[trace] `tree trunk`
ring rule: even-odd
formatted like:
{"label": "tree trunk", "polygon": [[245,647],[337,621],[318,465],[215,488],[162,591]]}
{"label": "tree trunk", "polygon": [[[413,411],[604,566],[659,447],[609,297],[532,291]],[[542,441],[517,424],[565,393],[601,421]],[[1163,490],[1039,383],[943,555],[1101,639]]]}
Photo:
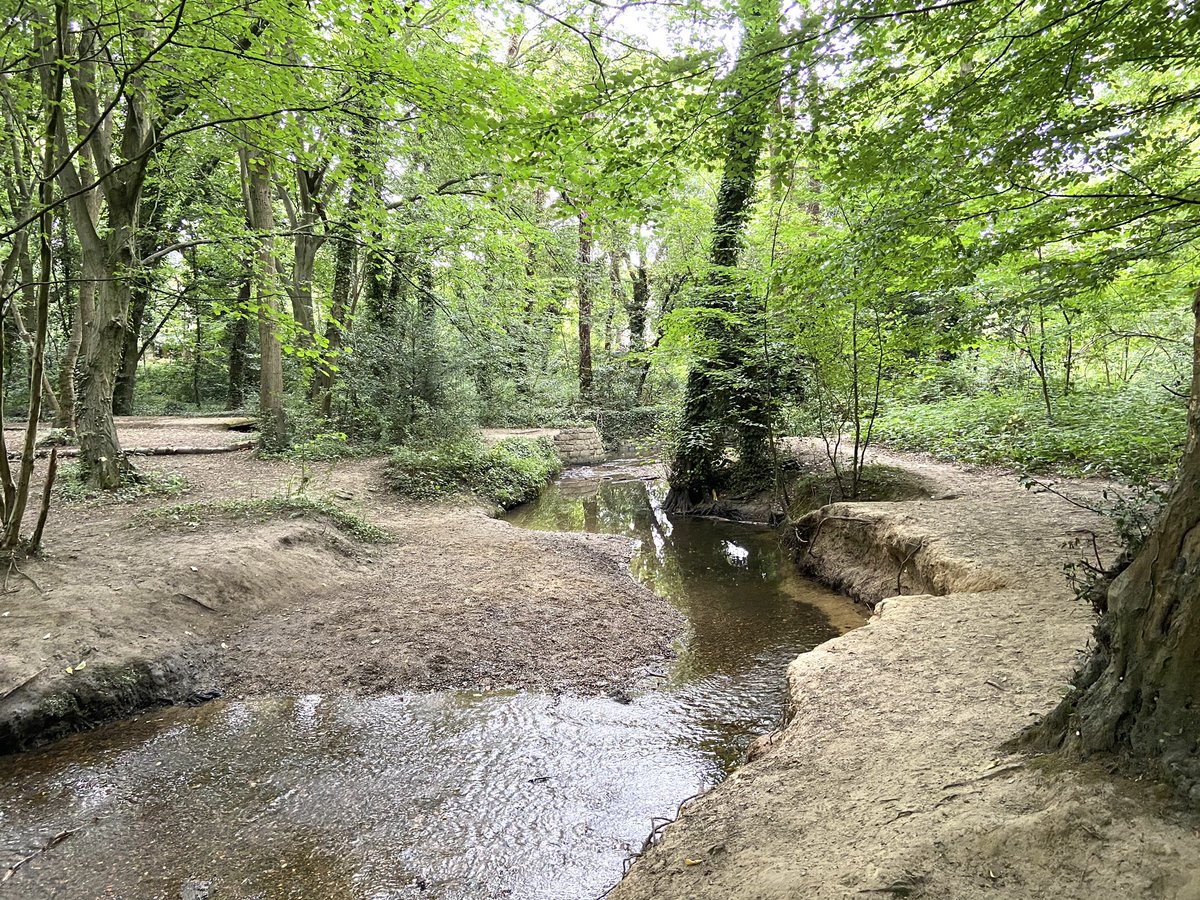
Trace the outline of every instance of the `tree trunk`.
{"label": "tree trunk", "polygon": [[95,300],[83,325],[79,384],[80,402],[78,421],[81,470],[86,481],[94,487],[112,489],[118,488],[132,469],[121,450],[112,415],[115,380],[120,363],[130,302],[130,279],[136,265],[133,242],[135,203],[127,197],[114,196],[108,200],[108,236],[101,241],[90,239],[84,243],[83,262],[84,278],[95,282]]}
{"label": "tree trunk", "polygon": [[121,363],[116,378],[113,403],[113,414],[127,416],[133,414],[134,398],[138,366],[141,356],[141,334],[146,311],[150,297],[149,285],[140,278],[132,293],[129,322],[124,335],[121,354]]}
{"label": "tree trunk", "polygon": [[80,370],[80,410],[78,422],[81,466],[89,483],[103,489],[119,488],[130,468],[122,453],[112,414],[116,372],[119,366],[126,327],[123,313],[128,307],[128,289],[121,283],[106,278],[97,287],[96,315],[92,329],[85,329]]}
{"label": "tree trunk", "polygon": [[300,346],[307,349],[314,345],[315,323],[313,306],[312,287],[316,257],[323,240],[320,236],[313,234],[311,230],[315,227],[315,213],[311,222],[306,219],[301,228],[310,230],[298,232],[295,237],[292,282],[290,293],[293,316],[298,328],[298,341]]}
{"label": "tree trunk", "polygon": [[1116,577],[1108,591],[1108,608],[1097,628],[1094,654],[1077,678],[1076,688],[1050,716],[1032,730],[1032,739],[1043,745],[1062,745],[1081,753],[1112,752],[1149,764],[1155,772],[1181,789],[1195,803],[1200,801],[1200,639],[1200,287],[1192,303],[1195,318],[1188,440],[1170,497],[1153,531],[1127,568]]}
{"label": "tree trunk", "polygon": [[593,390],[592,329],[593,302],[591,260],[593,239],[592,230],[586,210],[580,210],[578,217],[578,264],[577,285],[578,307],[578,334],[579,354],[578,377],[580,398],[585,402],[590,402]]}
{"label": "tree trunk", "polygon": [[416,311],[416,318],[413,324],[415,351],[413,360],[417,375],[418,397],[429,407],[437,406],[442,402],[441,365],[436,346],[437,330],[437,308],[433,267],[427,258],[420,265]]}
{"label": "tree trunk", "polygon": [[643,259],[635,269],[631,267],[632,295],[626,308],[630,332],[630,351],[637,353],[646,349],[646,329],[650,292],[647,270]]}
{"label": "tree trunk", "polygon": [[606,354],[611,353],[613,348],[613,328],[615,317],[615,312],[618,305],[624,308],[628,306],[628,300],[622,280],[621,263],[621,257],[615,252],[610,252],[609,259],[610,301],[606,310],[603,347]]}
{"label": "tree trunk", "polygon": [[240,283],[237,301],[237,314],[229,326],[228,388],[227,401],[227,409],[238,410],[245,406],[245,375],[249,321],[245,313],[249,307],[251,295],[252,274],[247,273]]}
{"label": "tree trunk", "polygon": [[71,253],[64,226],[62,242],[63,248],[62,252],[64,284],[61,300],[67,307],[69,322],[68,337],[57,379],[60,404],[57,417],[52,427],[64,429],[73,434],[76,430],[76,370],[83,334],[83,303],[92,304],[94,286],[86,282],[80,283],[76,297],[76,302],[72,303],[70,289],[74,277],[71,270]]}
{"label": "tree trunk", "polygon": [[326,344],[325,355],[313,376],[312,397],[319,400],[322,416],[327,418],[331,415],[333,385],[335,370],[333,361],[341,350],[343,336],[348,324],[352,278],[358,263],[358,247],[353,235],[348,227],[342,227],[337,230],[334,275],[331,293],[331,308],[325,331]]}
{"label": "tree trunk", "polygon": [[255,279],[255,298],[258,311],[260,354],[259,426],[262,448],[276,450],[285,447],[288,441],[286,417],[283,405],[283,378],[282,345],[277,332],[280,309],[274,246],[274,212],[272,200],[272,180],[268,158],[261,150],[247,151],[245,159],[249,202],[248,217],[257,239]]}
{"label": "tree trunk", "polygon": [[[729,431],[737,432],[741,454],[739,465],[746,471],[756,470],[764,457],[767,432],[763,418],[768,415],[759,380],[760,374],[747,363],[756,356],[751,335],[745,333],[756,311],[747,307],[748,296],[736,276],[745,225],[751,213],[766,123],[777,94],[782,65],[778,51],[779,0],[762,0],[743,15],[745,35],[740,55],[731,75],[732,88],[725,141],[726,154],[712,227],[711,274],[702,305],[720,313],[701,323],[713,352],[693,362],[685,389],[680,439],[671,467],[665,510],[683,513],[714,509],[725,477],[725,450]],[[740,316],[740,325],[730,324]]]}
{"label": "tree trunk", "polygon": [[335,243],[334,275],[331,291],[331,306],[325,329],[326,347],[314,373],[310,393],[319,402],[322,416],[328,419],[332,410],[333,385],[336,373],[336,360],[342,348],[353,317],[353,284],[359,261],[358,237],[364,225],[363,218],[369,203],[379,202],[379,191],[373,189],[379,174],[373,173],[371,162],[380,155],[376,119],[367,112],[375,107],[373,102],[354,110],[358,114],[352,126],[350,145],[349,191],[341,222],[326,229]]}
{"label": "tree trunk", "polygon": [[[22,232],[15,237],[14,242],[19,266],[21,270],[21,288],[26,300],[26,309],[37,317],[39,285],[34,276],[32,264],[28,250],[28,233]],[[9,302],[9,311],[17,335],[28,351],[31,364],[35,347],[35,336],[28,331],[20,305],[15,299]],[[42,395],[51,407],[56,421],[62,417],[62,408],[48,374],[43,370],[41,377]]]}

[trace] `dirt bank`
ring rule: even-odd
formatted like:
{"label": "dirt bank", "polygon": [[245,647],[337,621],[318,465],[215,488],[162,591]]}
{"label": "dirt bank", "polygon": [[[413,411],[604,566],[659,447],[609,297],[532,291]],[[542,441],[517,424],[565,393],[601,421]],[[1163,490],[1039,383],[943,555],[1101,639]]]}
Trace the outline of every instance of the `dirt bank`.
{"label": "dirt bank", "polygon": [[[177,496],[148,495],[121,502],[56,503],[47,530],[47,552],[9,575],[7,593],[0,595],[0,751],[10,751],[157,703],[202,700],[219,692],[234,696],[339,692],[380,693],[413,689],[517,687],[590,692],[620,691],[648,665],[660,664],[682,624],[674,608],[634,582],[625,570],[629,543],[617,538],[525,532],[490,518],[476,506],[414,505],[395,500],[384,487],[379,458],[302,465],[288,461],[255,461],[246,451],[199,456],[139,458],[138,468],[184,490]],[[223,446],[245,439],[222,420],[138,419],[121,424],[123,440],[131,446]],[[278,499],[299,493],[330,502],[387,531],[387,543],[366,543],[318,512],[280,505]],[[161,516],[162,507],[188,504],[178,515]]]}
{"label": "dirt bank", "polygon": [[[869,896],[948,898],[1200,898],[1200,841],[1196,819],[1175,811],[1149,789],[1085,767],[1068,769],[1005,753],[1000,746],[1058,701],[1088,640],[1093,619],[1066,586],[1060,566],[1079,551],[1066,548],[1087,528],[1104,535],[1104,523],[1052,496],[1029,493],[1011,476],[970,471],[880,452],[874,460],[903,468],[937,485],[941,500],[837,505],[818,512],[803,528],[810,567],[869,601],[883,599],[870,623],[799,658],[788,671],[795,716],[758,759],[692,804],[611,895],[622,900],[660,898],[837,898]],[[1101,486],[1078,482],[1065,487],[1076,494],[1096,493]]]}

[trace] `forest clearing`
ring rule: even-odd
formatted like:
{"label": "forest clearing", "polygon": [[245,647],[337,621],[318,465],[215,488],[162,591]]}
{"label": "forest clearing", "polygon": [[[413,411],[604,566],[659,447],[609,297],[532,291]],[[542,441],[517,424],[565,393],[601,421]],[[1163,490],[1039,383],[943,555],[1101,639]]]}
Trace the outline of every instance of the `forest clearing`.
{"label": "forest clearing", "polygon": [[12,0],[0,20],[0,899],[312,900],[889,897],[1200,900],[1200,265],[1200,7],[1178,0],[714,1],[254,0]]}

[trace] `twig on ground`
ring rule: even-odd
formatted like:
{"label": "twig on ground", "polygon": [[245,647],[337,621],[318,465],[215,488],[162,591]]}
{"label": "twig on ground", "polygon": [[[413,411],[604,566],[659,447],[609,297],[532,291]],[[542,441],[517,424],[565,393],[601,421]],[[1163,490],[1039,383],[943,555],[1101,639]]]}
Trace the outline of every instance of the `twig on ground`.
{"label": "twig on ground", "polygon": [[178,597],[191,602],[210,612],[216,612],[216,608],[198,598],[189,594],[181,592],[177,592],[174,596]]}
{"label": "twig on ground", "polygon": [[29,575],[21,570],[16,564],[15,559],[10,559],[8,568],[5,574],[2,590],[5,594],[10,593],[8,586],[9,575],[14,571],[23,578],[30,582],[38,592],[44,594],[45,592],[35,580]]}
{"label": "twig on ground", "polygon": [[67,829],[59,832],[45,845],[32,853],[19,860],[7,869],[3,877],[0,877],[0,884],[4,883],[11,879],[22,866],[61,843],[74,834],[81,830],[83,826]]}

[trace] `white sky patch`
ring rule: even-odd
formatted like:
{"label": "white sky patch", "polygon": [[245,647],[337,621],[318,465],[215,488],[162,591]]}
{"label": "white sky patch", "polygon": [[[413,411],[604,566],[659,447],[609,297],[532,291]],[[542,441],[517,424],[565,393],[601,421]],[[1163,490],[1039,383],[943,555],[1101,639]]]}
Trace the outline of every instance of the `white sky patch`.
{"label": "white sky patch", "polygon": [[724,541],[722,549],[724,554],[731,564],[740,567],[745,567],[747,563],[749,555],[749,549],[742,546],[731,541]]}

